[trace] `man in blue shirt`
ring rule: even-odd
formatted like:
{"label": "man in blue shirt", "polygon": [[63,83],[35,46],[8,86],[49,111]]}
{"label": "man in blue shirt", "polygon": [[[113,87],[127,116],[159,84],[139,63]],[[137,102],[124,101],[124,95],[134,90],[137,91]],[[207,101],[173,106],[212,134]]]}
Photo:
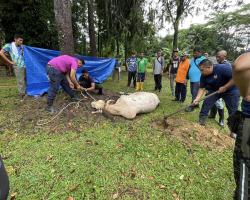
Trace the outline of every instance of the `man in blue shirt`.
{"label": "man in blue shirt", "polygon": [[[215,118],[218,110],[219,118],[219,125],[223,127],[224,125],[224,106],[223,101],[224,100],[220,99],[216,101],[215,105],[211,108],[209,118]],[[224,64],[229,67],[232,68],[231,63],[226,60],[227,54],[228,53],[224,50],[219,50],[216,55],[216,59],[218,64]]]}
{"label": "man in blue shirt", "polygon": [[[188,73],[188,77],[190,81],[190,89],[192,97],[192,103],[196,97],[197,96],[200,85],[200,81],[201,73],[199,67],[200,62],[207,58],[205,58],[202,54],[202,52],[201,48],[197,47],[193,49],[193,59],[191,59],[190,63],[190,67]],[[194,107],[198,107],[198,103],[196,106],[191,106],[185,111],[190,112],[191,112],[196,108]]]}
{"label": "man in blue shirt", "polygon": [[126,65],[128,72],[128,80],[127,87],[130,87],[132,79],[133,79],[133,85],[135,89],[136,85],[136,80],[137,66],[137,62],[136,53],[134,52],[133,51],[131,57],[129,57],[126,61]]}
{"label": "man in blue shirt", "polygon": [[237,111],[238,107],[239,99],[239,92],[234,83],[232,76],[232,68],[230,68],[224,64],[218,64],[213,66],[213,64],[210,60],[204,59],[206,60],[201,61],[199,66],[202,74],[200,81],[200,87],[197,96],[194,100],[192,104],[197,105],[202,96],[208,91],[207,95],[217,91],[219,93],[213,96],[212,96],[204,101],[199,115],[199,122],[201,125],[205,125],[205,121],[208,115],[209,111],[218,99],[222,98],[225,102],[229,115],[233,114]]}

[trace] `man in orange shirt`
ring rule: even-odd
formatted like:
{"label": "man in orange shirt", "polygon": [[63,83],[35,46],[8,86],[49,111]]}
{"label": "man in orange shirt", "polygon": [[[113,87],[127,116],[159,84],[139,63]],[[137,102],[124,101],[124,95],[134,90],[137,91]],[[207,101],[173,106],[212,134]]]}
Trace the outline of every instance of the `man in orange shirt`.
{"label": "man in orange shirt", "polygon": [[190,64],[189,59],[187,57],[186,53],[183,53],[180,58],[179,68],[178,69],[176,77],[175,97],[174,101],[184,102],[186,97],[186,91],[187,79],[186,79]]}

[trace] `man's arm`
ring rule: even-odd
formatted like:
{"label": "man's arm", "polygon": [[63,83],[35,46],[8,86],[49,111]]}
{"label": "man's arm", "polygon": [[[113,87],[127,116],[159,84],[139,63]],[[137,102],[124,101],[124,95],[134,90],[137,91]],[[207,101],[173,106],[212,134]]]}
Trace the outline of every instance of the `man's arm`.
{"label": "man's arm", "polygon": [[206,89],[205,91],[205,88],[199,88],[197,96],[194,100],[193,103],[195,105],[197,105],[202,97],[205,93]]}
{"label": "man's arm", "polygon": [[86,91],[91,91],[95,90],[95,83],[93,82],[92,81],[91,86],[90,88],[86,88]]}
{"label": "man's arm", "polygon": [[239,88],[241,96],[245,99],[245,100],[250,101],[250,53],[244,53],[236,59],[233,65],[233,78],[236,85]]}
{"label": "man's arm", "polygon": [[233,79],[232,79],[229,81],[223,86],[219,88],[218,93],[223,93],[227,91],[230,87],[234,86],[234,84],[235,84]]}
{"label": "man's arm", "polygon": [[2,57],[5,62],[7,62],[8,65],[14,65],[14,62],[13,62],[6,57],[8,56],[6,56],[4,51],[3,48],[0,52],[0,57]]}
{"label": "man's arm", "polygon": [[71,82],[72,82],[77,89],[81,89],[83,87],[81,87],[76,79],[76,70],[72,69],[71,69],[69,77]]}
{"label": "man's arm", "polygon": [[74,84],[72,82],[70,78],[70,74],[68,73],[67,72],[66,77],[70,87],[71,88],[73,89],[74,88]]}

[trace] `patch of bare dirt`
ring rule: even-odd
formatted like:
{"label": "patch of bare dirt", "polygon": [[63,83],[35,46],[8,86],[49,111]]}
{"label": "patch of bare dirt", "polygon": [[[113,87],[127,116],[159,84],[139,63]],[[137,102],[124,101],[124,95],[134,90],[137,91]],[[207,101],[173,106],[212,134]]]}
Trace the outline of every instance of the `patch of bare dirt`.
{"label": "patch of bare dirt", "polygon": [[143,192],[138,188],[122,186],[120,186],[117,191],[113,194],[112,195],[112,199],[118,199],[131,198],[140,200],[144,199],[149,199],[149,198],[148,194],[146,198],[145,198],[145,194],[143,194]]}
{"label": "patch of bare dirt", "polygon": [[221,132],[217,129],[212,127],[204,126],[202,126],[197,123],[190,122],[185,120],[181,118],[176,119],[174,118],[169,118],[168,121],[169,126],[166,129],[163,119],[161,120],[154,120],[152,123],[152,128],[162,131],[167,137],[172,137],[177,139],[186,146],[190,148],[194,145],[199,145],[206,148],[210,150],[216,150],[221,151],[225,149],[230,148],[233,146],[234,141],[230,136],[225,134]]}
{"label": "patch of bare dirt", "polygon": [[[53,133],[59,133],[69,131],[74,131],[78,132],[82,130],[87,127],[94,126],[100,124],[98,123],[108,118],[103,114],[91,114],[94,110],[91,106],[92,99],[88,97],[89,98],[84,98],[79,93],[78,97],[83,100],[79,104],[70,102],[70,99],[65,93],[61,93],[57,95],[54,105],[57,109],[59,111],[70,103],[71,103],[66,109],[62,111],[60,115],[54,119],[56,114],[50,114],[45,110],[46,106],[47,99],[47,95],[35,98],[33,97],[27,97],[23,102],[13,103],[16,104],[12,111],[8,111],[6,114],[6,118],[5,122],[0,124],[1,130],[4,130],[17,132],[36,133],[36,132],[45,131]],[[114,93],[110,91],[105,91],[105,95],[90,94],[97,100],[101,99],[104,100],[116,100],[120,97],[119,94]],[[118,121],[123,119],[120,116],[112,118]],[[45,123],[47,124],[41,125],[37,125]]]}

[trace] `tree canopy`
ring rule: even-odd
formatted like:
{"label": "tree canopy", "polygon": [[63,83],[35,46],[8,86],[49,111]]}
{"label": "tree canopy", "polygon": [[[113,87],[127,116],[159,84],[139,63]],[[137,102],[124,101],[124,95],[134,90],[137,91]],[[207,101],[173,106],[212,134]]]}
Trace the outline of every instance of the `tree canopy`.
{"label": "tree canopy", "polygon": [[[215,12],[211,14],[208,23],[197,25],[193,24],[189,28],[184,30],[179,27],[181,21],[187,16],[201,12],[205,12],[204,8],[199,5],[197,0],[161,0],[157,1],[149,0],[126,0],[122,1],[114,0],[74,0],[69,1],[72,14],[68,22],[72,22],[73,40],[74,52],[87,55],[112,56],[119,54],[126,57],[133,50],[151,55],[159,49],[162,49],[167,55],[174,48],[178,48],[184,51],[190,51],[194,46],[199,45],[203,47],[206,51],[212,54],[219,49],[226,49],[232,59],[248,47],[250,42],[249,38],[250,34],[249,30],[250,4],[246,4],[242,1],[227,1],[223,0],[217,1],[212,0],[206,1],[207,9],[211,9]],[[0,28],[1,32],[0,37],[1,43],[12,41],[14,33],[22,33],[25,39],[25,44],[40,47],[54,49],[59,49],[60,39],[55,19],[55,7],[52,0],[2,0],[0,11]],[[165,21],[172,25],[173,34],[168,35],[164,38],[160,38],[157,34],[159,30],[158,25],[160,21],[163,25],[163,30]],[[229,12],[221,12],[228,7],[237,5],[239,9]],[[62,0],[57,0],[58,3],[65,2]]]}

